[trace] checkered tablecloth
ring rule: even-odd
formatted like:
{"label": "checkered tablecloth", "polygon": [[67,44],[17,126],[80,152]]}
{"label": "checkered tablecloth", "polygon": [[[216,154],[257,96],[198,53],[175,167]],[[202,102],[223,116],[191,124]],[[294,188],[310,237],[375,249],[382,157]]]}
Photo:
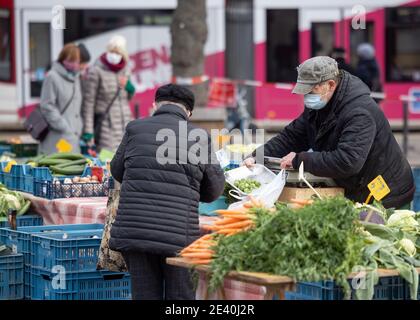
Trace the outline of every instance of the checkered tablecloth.
{"label": "checkered tablecloth", "polygon": [[[44,198],[36,197],[32,195],[24,193],[24,197],[30,200],[33,210],[43,217],[44,224],[48,225],[55,224],[72,224],[95,223],[104,223],[105,219],[107,202],[107,197],[75,198],[69,198],[49,200]],[[212,224],[215,219],[214,217],[206,216],[200,216],[200,225]]]}
{"label": "checkered tablecloth", "polygon": [[[49,200],[24,193],[24,197],[31,200],[32,209],[43,217],[44,225],[59,224],[72,224],[95,223],[104,223],[105,219],[107,202],[107,197],[77,198],[70,198]],[[224,292],[227,300],[262,300],[266,291],[265,287],[255,285],[233,280],[226,279],[224,285]],[[197,299],[204,299],[206,290],[206,283],[204,277],[200,276],[196,294]],[[213,224],[216,218],[209,216],[200,216],[200,226]],[[208,296],[209,299],[221,299],[219,292]]]}
{"label": "checkered tablecloth", "polygon": [[23,195],[31,201],[32,209],[40,215],[41,215],[46,225],[57,224],[72,224],[95,223],[105,223],[105,218],[107,201],[107,197],[75,198],[69,198],[49,200],[44,198],[37,197],[27,194]]}
{"label": "checkered tablecloth", "polygon": [[200,273],[199,278],[198,285],[196,291],[196,300],[203,300],[205,299],[210,300],[221,300],[225,298],[227,300],[263,300],[266,293],[266,287],[240,281],[228,279],[224,279],[224,285],[223,289],[224,295],[219,291],[210,294],[206,294],[208,284],[205,275]]}

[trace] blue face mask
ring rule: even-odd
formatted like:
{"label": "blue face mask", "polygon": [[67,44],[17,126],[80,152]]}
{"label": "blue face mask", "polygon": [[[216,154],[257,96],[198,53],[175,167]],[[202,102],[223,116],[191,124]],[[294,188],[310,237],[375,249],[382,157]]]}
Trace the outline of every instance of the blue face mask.
{"label": "blue face mask", "polygon": [[320,94],[305,94],[304,97],[304,103],[307,108],[315,110],[319,110],[325,107],[327,103],[327,102],[322,100]]}

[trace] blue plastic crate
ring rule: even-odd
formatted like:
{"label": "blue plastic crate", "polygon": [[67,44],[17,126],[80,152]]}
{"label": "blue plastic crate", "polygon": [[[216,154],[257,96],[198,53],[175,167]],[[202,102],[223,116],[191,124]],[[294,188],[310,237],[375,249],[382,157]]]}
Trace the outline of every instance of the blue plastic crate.
{"label": "blue plastic crate", "polygon": [[16,164],[18,165],[13,165],[11,169],[10,174],[12,178],[15,190],[24,191],[24,192],[33,193],[33,177],[32,172],[33,168],[29,165],[23,164]]}
{"label": "blue plastic crate", "polygon": [[26,265],[25,263],[24,268],[24,298],[29,300],[31,297],[31,290],[32,280],[31,265]]}
{"label": "blue plastic crate", "polygon": [[[413,210],[416,212],[420,212],[420,192],[416,192],[414,196],[413,203]],[[419,189],[420,191],[420,188]]]}
{"label": "blue plastic crate", "polygon": [[3,176],[3,184],[10,190],[16,190],[16,185],[17,181],[14,176],[12,176],[11,172],[4,172],[4,170],[2,174]]}
{"label": "blue plastic crate", "polygon": [[11,152],[11,147],[10,145],[6,145],[0,144],[0,156],[5,152]]}
{"label": "blue plastic crate", "polygon": [[110,179],[106,179],[101,183],[64,183],[65,177],[54,177],[48,168],[33,168],[34,182],[34,195],[40,197],[49,199],[79,197],[97,197],[108,196]]}
{"label": "blue plastic crate", "polygon": [[0,256],[0,300],[14,300],[23,299],[24,295],[24,275],[23,254],[12,254],[14,255]]}
{"label": "blue plastic crate", "polygon": [[64,232],[75,232],[89,230],[103,230],[103,224],[71,224],[69,225],[54,225],[40,226],[22,227],[18,227],[17,230],[12,230],[9,228],[0,228],[0,242],[4,243],[8,246],[12,248],[13,252],[18,253],[24,254],[24,262],[26,265],[31,264],[31,258],[33,254],[31,246],[31,234],[54,234],[58,233],[61,234]]}
{"label": "blue plastic crate", "polygon": [[11,170],[11,174],[15,182],[15,189],[21,191],[33,194],[34,185],[33,170],[32,166],[25,164],[21,164],[19,165],[13,165]]}
{"label": "blue plastic crate", "polygon": [[[17,216],[16,219],[17,227],[35,226],[39,226],[43,225],[43,220],[41,216],[34,214],[28,214],[21,216]],[[10,226],[8,222],[7,218],[5,218],[5,221],[0,220],[0,228],[9,228]]]}
{"label": "blue plastic crate", "polygon": [[103,230],[87,230],[76,232],[44,234],[33,234],[31,240],[32,253],[31,260],[32,267],[41,270],[51,271],[53,267],[58,266],[62,267],[68,272],[95,271],[97,267],[100,246]]}
{"label": "blue plastic crate", "polygon": [[[286,300],[341,300],[345,297],[342,288],[336,285],[334,281],[323,281],[319,282],[298,282],[296,285],[296,292],[286,292]],[[405,291],[405,285],[403,279],[399,277],[384,277],[379,279],[379,283],[375,286],[373,300],[404,300],[406,296]],[[353,292],[352,294],[352,299],[355,299]]]}
{"label": "blue plastic crate", "polygon": [[63,274],[42,271],[37,273],[32,274],[31,295],[31,300],[131,300],[131,282],[129,273],[103,271],[63,273]]}
{"label": "blue plastic crate", "polygon": [[227,209],[228,205],[226,201],[226,197],[222,196],[216,200],[210,203],[206,203],[200,202],[199,205],[199,214],[202,215],[214,216],[218,215],[214,211],[221,209]]}

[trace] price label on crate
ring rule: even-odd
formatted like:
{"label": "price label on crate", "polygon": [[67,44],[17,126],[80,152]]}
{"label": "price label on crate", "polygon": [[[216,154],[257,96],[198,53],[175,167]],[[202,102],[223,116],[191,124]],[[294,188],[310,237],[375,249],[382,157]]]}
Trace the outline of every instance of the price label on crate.
{"label": "price label on crate", "polygon": [[73,147],[68,141],[62,138],[57,142],[56,147],[59,153],[60,152],[68,152],[72,151]]}
{"label": "price label on crate", "polygon": [[385,181],[381,175],[379,175],[373,180],[368,184],[368,188],[370,191],[373,197],[378,201],[379,201],[389,194],[391,190],[389,188]]}

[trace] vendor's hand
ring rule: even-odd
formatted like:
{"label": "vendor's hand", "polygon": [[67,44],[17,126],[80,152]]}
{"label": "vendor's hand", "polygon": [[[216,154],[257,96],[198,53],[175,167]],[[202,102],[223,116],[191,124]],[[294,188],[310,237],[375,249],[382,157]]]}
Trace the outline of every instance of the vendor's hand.
{"label": "vendor's hand", "polygon": [[296,157],[296,153],[294,152],[292,152],[290,153],[284,157],[282,159],[280,166],[281,169],[288,169],[293,168],[293,167],[292,163],[294,158]]}
{"label": "vendor's hand", "polygon": [[242,164],[243,166],[244,164],[247,168],[251,168],[254,167],[254,166],[256,162],[254,158],[250,157],[250,158],[245,159]]}

